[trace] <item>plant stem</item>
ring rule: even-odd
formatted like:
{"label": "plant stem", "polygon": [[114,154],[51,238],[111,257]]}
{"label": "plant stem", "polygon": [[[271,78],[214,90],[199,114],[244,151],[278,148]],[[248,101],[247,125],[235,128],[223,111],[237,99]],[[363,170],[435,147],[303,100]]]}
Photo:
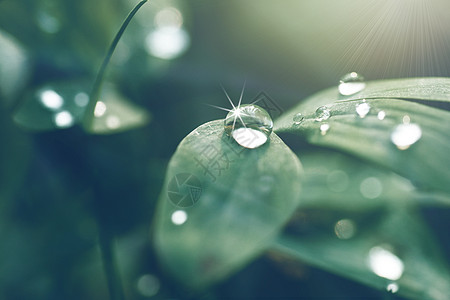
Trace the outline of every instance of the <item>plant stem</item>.
{"label": "plant stem", "polygon": [[148,0],[141,0],[128,15],[125,20],[122,24],[114,39],[111,44],[100,68],[95,80],[90,96],[89,102],[84,115],[83,122],[83,126],[85,130],[90,131],[94,116],[94,112],[96,104],[100,96],[101,89],[105,74],[106,69],[119,42],[125,30],[130,22],[134,16],[138,11]]}
{"label": "plant stem", "polygon": [[125,300],[124,293],[114,255],[114,239],[113,234],[108,231],[102,224],[99,224],[99,243],[101,252],[104,271],[107,281],[108,288],[111,300]]}

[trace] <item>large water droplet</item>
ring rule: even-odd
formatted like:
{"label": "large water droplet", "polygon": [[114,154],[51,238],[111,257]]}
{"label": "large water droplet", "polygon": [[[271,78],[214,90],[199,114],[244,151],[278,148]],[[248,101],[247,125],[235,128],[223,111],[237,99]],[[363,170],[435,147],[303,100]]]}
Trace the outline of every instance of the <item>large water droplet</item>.
{"label": "large water droplet", "polygon": [[340,79],[340,83],[338,88],[341,95],[347,96],[355,94],[365,89],[366,85],[364,82],[364,77],[355,72],[350,72],[352,73],[347,74]]}
{"label": "large water droplet", "polygon": [[51,89],[43,89],[38,92],[38,95],[39,99],[43,106],[50,110],[58,110],[63,106],[64,102],[64,100],[60,94],[59,94],[55,91]]}
{"label": "large water droplet", "polygon": [[237,143],[246,148],[254,149],[266,143],[270,134],[271,134],[273,127],[273,122],[269,114],[265,110],[258,106],[253,104],[249,104],[247,105],[242,105],[231,110],[226,117],[224,123],[226,133],[234,139]]}
{"label": "large water droplet", "polygon": [[294,115],[293,118],[294,125],[299,125],[303,122],[304,118],[304,115],[300,113],[298,113]]}
{"label": "large water droplet", "polygon": [[422,131],[419,125],[412,123],[405,124],[401,124],[396,127],[391,134],[391,141],[396,145],[399,150],[405,150],[415,143],[420,139],[422,135]]}
{"label": "large water droplet", "polygon": [[330,110],[326,106],[322,106],[317,109],[315,113],[316,117],[316,119],[315,120],[319,122],[322,121],[326,120],[330,118],[331,114]]}
{"label": "large water droplet", "polygon": [[356,112],[360,118],[364,118],[370,111],[371,108],[369,104],[365,102],[365,99],[363,102],[356,105]]}

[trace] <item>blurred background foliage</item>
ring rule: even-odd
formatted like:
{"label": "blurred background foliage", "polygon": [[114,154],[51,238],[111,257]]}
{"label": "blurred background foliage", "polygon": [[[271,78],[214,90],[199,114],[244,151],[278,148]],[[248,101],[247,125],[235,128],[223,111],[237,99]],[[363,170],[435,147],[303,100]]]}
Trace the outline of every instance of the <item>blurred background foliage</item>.
{"label": "blurred background foliage", "polygon": [[[282,137],[299,155],[309,176],[305,185],[311,196],[287,228],[286,234],[271,250],[223,282],[199,295],[185,289],[161,268],[150,241],[149,232],[156,202],[162,187],[168,162],[182,138],[203,122],[224,118],[224,113],[206,104],[229,107],[220,84],[236,99],[245,79],[247,84],[243,103],[251,103],[262,90],[283,110],[295,106],[301,99],[327,87],[336,85],[343,74],[356,70],[369,79],[450,75],[450,20],[447,16],[449,5],[446,0],[420,1],[307,1],[175,1],[154,0],[145,5],[130,24],[113,57],[102,96],[115,115],[105,115],[93,135],[88,135],[78,126],[94,79],[109,44],[127,13],[136,3],[130,0],[65,1],[47,0],[1,0],[0,8],[0,299],[108,299],[108,290],[102,268],[98,235],[117,236],[116,251],[125,293],[129,299],[238,299],[295,297],[394,298],[398,296],[368,287],[369,282],[357,283],[350,274],[358,271],[331,259],[317,261],[312,249],[335,248],[335,222],[354,218],[360,233],[371,227],[391,229],[411,222],[426,226],[419,244],[427,244],[428,230],[434,235],[440,263],[448,266],[450,242],[447,232],[450,222],[447,195],[414,209],[416,219],[385,225],[377,221],[383,203],[390,199],[381,197],[366,207],[333,207],[330,194],[357,204],[359,180],[387,171],[358,166],[359,161],[339,156],[324,168],[316,147],[290,136]],[[335,192],[322,195],[322,186],[330,185],[331,164],[348,170],[353,189],[344,195]],[[397,182],[405,189],[386,188],[388,194],[403,200],[411,197],[407,182],[388,171],[387,182]],[[343,259],[358,246],[336,247]],[[299,249],[300,259],[293,259],[292,249]],[[291,236],[305,236],[303,245]],[[419,198],[426,203],[430,194]],[[426,272],[419,265],[417,273]],[[321,268],[311,267],[306,261]]]}

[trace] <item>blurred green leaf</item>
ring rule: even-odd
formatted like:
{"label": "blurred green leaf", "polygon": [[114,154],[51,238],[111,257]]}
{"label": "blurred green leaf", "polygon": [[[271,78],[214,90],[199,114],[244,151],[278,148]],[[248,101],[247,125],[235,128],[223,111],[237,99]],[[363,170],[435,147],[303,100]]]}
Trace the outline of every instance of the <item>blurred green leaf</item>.
{"label": "blurred green leaf", "polygon": [[28,78],[30,71],[30,63],[27,54],[21,45],[11,36],[0,29],[0,97],[5,99],[7,105],[10,105],[13,100],[24,86]]}
{"label": "blurred green leaf", "polygon": [[[203,124],[186,137],[180,144],[169,165],[165,183],[159,201],[159,205],[156,213],[154,242],[162,263],[180,282],[195,288],[202,288],[228,275],[242,266],[266,248],[270,241],[292,214],[298,204],[301,179],[301,166],[298,159],[276,134],[271,135],[268,143],[256,149],[246,149],[241,147],[225,134],[222,119]],[[201,192],[200,198],[190,207],[182,208],[177,203],[185,204],[185,197],[192,199],[192,194]]]}
{"label": "blurred green leaf", "polygon": [[347,239],[340,239],[335,234],[336,228],[331,227],[326,231],[309,236],[287,233],[280,236],[273,246],[274,250],[291,256],[297,259],[376,288],[393,292],[397,290],[399,295],[413,299],[429,299],[442,300],[446,299],[450,293],[450,276],[448,266],[431,234],[419,216],[412,211],[403,206],[391,205],[387,214],[380,218],[378,223],[368,227],[365,220],[353,223],[355,234]]}
{"label": "blurred green leaf", "polygon": [[353,157],[336,152],[321,150],[308,153],[299,153],[304,169],[300,208],[320,208],[352,211],[356,212],[377,209],[392,202],[405,205],[442,205],[446,206],[450,205],[450,198],[444,194],[423,194],[413,186],[409,180],[383,168],[369,164]]}
{"label": "blurred green leaf", "polygon": [[[77,82],[62,82],[47,85],[39,88],[27,95],[25,99],[15,112],[13,117],[15,122],[26,129],[36,131],[44,131],[69,128],[80,123],[84,116],[89,99],[88,92],[88,84]],[[115,89],[113,85],[106,85],[102,92],[101,100],[97,107],[91,128],[88,128],[90,134],[110,134],[124,131],[146,125],[149,120],[149,114],[143,109],[129,102]]]}
{"label": "blurred green leaf", "polygon": [[[422,188],[429,188],[433,190],[449,192],[450,169],[441,167],[450,163],[450,158],[448,154],[450,150],[450,112],[421,104],[398,99],[377,99],[366,98],[366,103],[371,107],[366,117],[360,118],[356,112],[356,106],[364,100],[335,101],[343,97],[336,97],[337,90],[333,92],[335,97],[331,97],[331,90],[313,96],[293,109],[287,112],[275,122],[275,131],[280,132],[291,132],[305,136],[308,141],[313,144],[337,149],[383,166],[409,179],[415,184]],[[420,126],[421,136],[418,141],[405,150],[400,150],[391,142],[391,136],[396,126],[409,121]],[[434,88],[413,89],[401,94],[402,88],[406,91],[411,84],[409,80],[395,82],[399,83],[397,97],[405,98],[409,97],[447,101],[440,93],[445,89],[444,84],[448,84],[448,80],[434,79],[441,84],[441,88],[437,88],[437,94],[433,94]],[[329,119],[320,122],[316,120],[316,108],[325,105],[332,115]],[[293,116],[298,113],[302,113],[305,117],[301,124],[294,124]],[[320,130],[320,126],[326,123],[330,128],[324,132]],[[380,120],[377,115],[381,111],[385,112],[385,117]],[[393,95],[393,89],[388,89],[385,95]],[[377,90],[377,97],[383,96],[382,90]],[[404,121],[405,116],[410,118]]]}

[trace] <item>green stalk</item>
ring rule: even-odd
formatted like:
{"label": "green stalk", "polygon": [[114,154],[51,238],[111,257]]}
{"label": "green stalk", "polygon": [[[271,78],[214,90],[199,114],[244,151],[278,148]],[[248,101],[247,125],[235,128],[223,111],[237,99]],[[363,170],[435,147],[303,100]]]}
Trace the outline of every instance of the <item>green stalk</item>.
{"label": "green stalk", "polygon": [[89,102],[84,115],[82,124],[85,130],[89,132],[91,128],[94,117],[94,112],[96,104],[100,96],[102,86],[106,70],[110,62],[112,56],[125,30],[129,24],[132,19],[138,11],[148,0],[143,0],[137,4],[131,12],[130,12],[120,28],[111,44],[107,53],[100,68],[94,83],[90,96]]}

